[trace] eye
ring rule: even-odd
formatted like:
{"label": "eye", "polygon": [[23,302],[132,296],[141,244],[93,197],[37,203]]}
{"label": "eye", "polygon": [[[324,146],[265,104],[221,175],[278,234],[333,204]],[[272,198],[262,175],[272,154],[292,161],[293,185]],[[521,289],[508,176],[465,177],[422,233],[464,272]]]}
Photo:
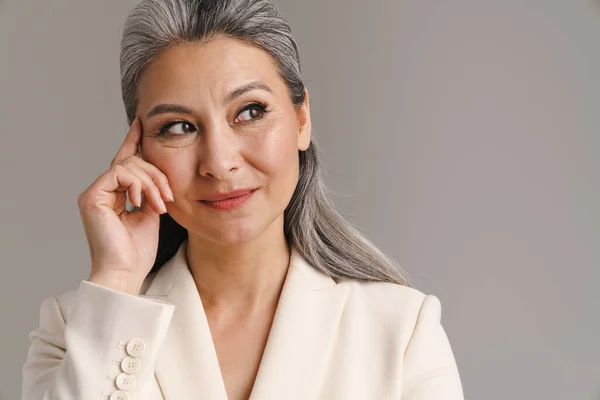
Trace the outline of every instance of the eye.
{"label": "eye", "polygon": [[[170,121],[165,124],[161,127],[159,132],[156,136],[167,136],[167,134],[173,136],[183,136],[189,133],[196,131],[196,129],[193,125],[186,121],[180,120],[176,120],[174,121]],[[181,127],[173,132],[174,131],[169,131],[170,127],[179,126]]]}
{"label": "eye", "polygon": [[242,121],[240,122],[256,120],[261,118],[267,113],[266,109],[266,105],[261,103],[256,102],[251,104],[250,104],[244,108],[240,111],[239,116],[246,116],[250,118],[246,119],[242,119]]}

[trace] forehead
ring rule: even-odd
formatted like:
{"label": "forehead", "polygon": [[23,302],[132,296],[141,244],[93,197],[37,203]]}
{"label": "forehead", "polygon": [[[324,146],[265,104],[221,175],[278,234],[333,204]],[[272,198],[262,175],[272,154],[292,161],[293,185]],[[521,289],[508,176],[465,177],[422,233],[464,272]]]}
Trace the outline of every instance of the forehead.
{"label": "forehead", "polygon": [[230,90],[250,81],[261,80],[271,87],[274,92],[285,90],[285,86],[277,71],[275,62],[267,52],[250,44],[231,38],[218,38],[202,44],[175,44],[164,51],[146,67],[140,77],[138,85],[138,95],[140,103],[147,103],[159,98],[163,100],[170,99],[184,101],[187,96],[192,102],[194,98],[209,96],[215,101],[222,100]]}

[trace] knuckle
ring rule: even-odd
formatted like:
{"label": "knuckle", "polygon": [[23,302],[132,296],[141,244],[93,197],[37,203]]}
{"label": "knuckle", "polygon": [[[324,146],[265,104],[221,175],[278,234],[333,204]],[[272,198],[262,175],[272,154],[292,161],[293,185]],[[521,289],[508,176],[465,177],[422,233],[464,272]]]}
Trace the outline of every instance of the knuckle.
{"label": "knuckle", "polygon": [[157,175],[152,176],[152,178],[153,182],[157,188],[160,186],[164,185],[164,180],[161,176]]}
{"label": "knuckle", "polygon": [[121,180],[125,177],[125,173],[127,169],[126,167],[120,164],[116,164],[113,168],[111,168],[108,172],[112,180],[120,181]]}
{"label": "knuckle", "polygon": [[77,203],[80,209],[86,208],[93,203],[91,200],[89,195],[85,194],[78,196]]}
{"label": "knuckle", "polygon": [[119,164],[115,164],[112,169],[113,174],[120,173],[121,173],[127,168],[121,163],[117,163]]}
{"label": "knuckle", "polygon": [[141,171],[143,172],[144,180],[148,186],[156,186],[156,182],[153,176],[147,172],[145,171]]}
{"label": "knuckle", "polygon": [[149,192],[153,194],[155,194],[158,192],[158,188],[157,187],[152,180],[148,180],[146,183],[146,187]]}
{"label": "knuckle", "polygon": [[146,191],[151,194],[154,195],[156,195],[158,191],[158,189],[156,185],[150,180],[150,181],[146,186]]}
{"label": "knuckle", "polygon": [[140,164],[144,162],[141,158],[136,155],[130,155],[126,160],[131,163],[136,164]]}

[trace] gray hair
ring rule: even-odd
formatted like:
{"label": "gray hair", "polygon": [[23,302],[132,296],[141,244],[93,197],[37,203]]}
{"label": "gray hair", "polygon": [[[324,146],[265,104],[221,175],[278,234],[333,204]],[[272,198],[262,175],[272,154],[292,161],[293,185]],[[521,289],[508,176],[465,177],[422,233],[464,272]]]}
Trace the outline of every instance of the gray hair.
{"label": "gray hair", "polygon": [[[298,47],[292,36],[291,29],[274,4],[267,0],[142,0],[130,13],[127,18],[122,39],[120,59],[122,94],[128,120],[132,122],[136,115],[138,79],[145,66],[172,44],[204,42],[216,37],[229,37],[244,41],[268,52],[276,62],[279,74],[288,88],[293,106],[300,107],[305,99],[305,86],[302,80]],[[328,197],[329,192],[324,184],[317,146],[313,140],[307,150],[299,152],[299,179],[294,193],[284,213],[284,233],[289,244],[294,244],[300,255],[316,268],[337,280],[348,279],[388,282],[409,286],[408,278],[403,270],[393,259],[378,248],[338,212]]]}

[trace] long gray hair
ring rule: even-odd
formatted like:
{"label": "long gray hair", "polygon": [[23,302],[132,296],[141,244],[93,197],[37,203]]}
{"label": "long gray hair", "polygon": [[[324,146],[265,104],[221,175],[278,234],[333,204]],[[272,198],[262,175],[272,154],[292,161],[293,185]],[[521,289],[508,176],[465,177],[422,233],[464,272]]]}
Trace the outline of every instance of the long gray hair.
{"label": "long gray hair", "polygon": [[[291,100],[295,107],[301,106],[305,99],[304,84],[301,78],[299,51],[288,23],[283,19],[275,5],[267,0],[143,0],[128,14],[122,38],[120,59],[122,94],[128,120],[132,122],[136,115],[138,79],[145,66],[169,46],[179,43],[203,42],[215,37],[231,37],[247,42],[269,53],[276,62],[279,74],[289,89]],[[317,146],[313,140],[306,151],[299,151],[299,177],[296,189],[284,213],[284,232],[286,238],[310,264],[337,280],[348,279],[389,282],[410,286],[404,270],[394,260],[378,248],[338,212],[328,197],[328,190],[324,184]],[[166,214],[162,214],[159,248],[153,272],[172,256],[187,235],[186,231]]]}

